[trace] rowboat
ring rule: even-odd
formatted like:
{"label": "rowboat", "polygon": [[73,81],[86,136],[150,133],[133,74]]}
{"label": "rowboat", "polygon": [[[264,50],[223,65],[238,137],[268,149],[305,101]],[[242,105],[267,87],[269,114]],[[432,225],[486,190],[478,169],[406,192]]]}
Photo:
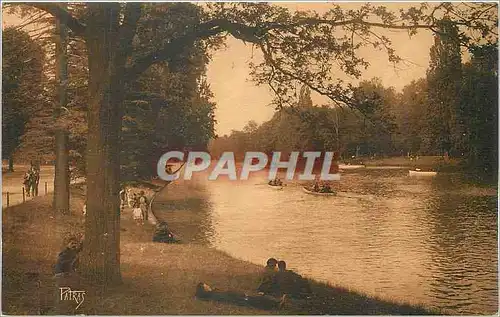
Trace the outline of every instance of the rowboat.
{"label": "rowboat", "polygon": [[353,165],[343,164],[339,164],[339,169],[354,169],[365,168],[365,165]]}
{"label": "rowboat", "polygon": [[403,166],[366,166],[366,169],[381,170],[391,170],[404,169],[408,167]]}
{"label": "rowboat", "polygon": [[409,172],[409,176],[431,176],[429,177],[436,176],[437,174],[437,172],[430,171],[426,171],[410,170]]}
{"label": "rowboat", "polygon": [[336,194],[335,192],[329,193],[324,193],[312,191],[310,190],[305,187],[303,187],[303,191],[308,194],[319,196],[336,196]]}
{"label": "rowboat", "polygon": [[279,186],[267,184],[268,186],[269,187],[276,190],[280,190],[283,189],[283,186]]}

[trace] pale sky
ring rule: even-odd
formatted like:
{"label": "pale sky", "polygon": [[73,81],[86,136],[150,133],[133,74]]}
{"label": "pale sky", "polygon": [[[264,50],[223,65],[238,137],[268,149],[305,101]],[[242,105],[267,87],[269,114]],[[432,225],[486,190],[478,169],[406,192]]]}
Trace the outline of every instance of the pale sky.
{"label": "pale sky", "polygon": [[[271,118],[274,112],[274,108],[268,104],[272,101],[272,95],[266,86],[258,87],[250,80],[248,62],[253,59],[257,64],[262,58],[259,50],[254,50],[252,55],[252,47],[238,40],[231,38],[227,41],[227,48],[214,53],[212,61],[208,67],[208,78],[217,103],[216,117],[217,121],[216,129],[219,135],[228,134],[232,129],[239,130],[250,120],[254,120],[259,124]],[[428,31],[422,31],[410,39],[405,31],[396,31],[380,30],[380,34],[387,36],[393,41],[393,47],[398,55],[407,61],[398,65],[396,70],[387,60],[386,53],[372,50],[365,50],[361,52],[371,65],[363,74],[362,80],[377,77],[381,78],[384,85],[388,87],[392,86],[399,90],[413,80],[424,76],[429,62],[429,50],[433,43],[432,34]],[[303,3],[280,3],[292,10],[314,10],[321,14],[331,7],[332,3]],[[376,5],[383,5],[396,11],[400,8],[406,8],[419,3],[390,3],[380,2]],[[19,23],[17,18],[3,14],[2,27]],[[328,100],[313,94],[313,102],[321,104],[327,103]],[[343,8],[354,8],[363,4],[361,3],[340,3]]]}

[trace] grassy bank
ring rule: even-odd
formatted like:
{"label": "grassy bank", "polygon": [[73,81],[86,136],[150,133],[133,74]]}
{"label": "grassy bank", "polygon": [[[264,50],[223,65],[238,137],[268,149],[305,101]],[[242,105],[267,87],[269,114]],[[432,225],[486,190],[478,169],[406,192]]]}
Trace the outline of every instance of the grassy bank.
{"label": "grassy bank", "polygon": [[[78,280],[79,289],[87,291],[85,301],[77,311],[66,311],[67,314],[161,315],[176,314],[292,314],[429,314],[422,308],[372,298],[340,287],[334,287],[312,281],[312,289],[321,299],[313,303],[291,304],[282,311],[267,311],[221,303],[200,301],[194,298],[195,285],[201,281],[225,290],[250,291],[256,289],[262,267],[235,259],[220,251],[194,244],[169,245],[150,243],[153,230],[151,225],[137,226],[131,219],[130,211],[122,213],[121,234],[121,256],[123,284],[106,290],[87,283],[82,279]],[[80,191],[73,189],[71,204],[72,216],[54,215],[50,208],[51,195],[35,198],[25,203],[3,210],[3,260],[2,311],[6,314],[49,314],[54,312],[54,305],[58,290],[52,277],[52,266],[68,232],[82,232],[84,219],[81,213],[83,198]]]}

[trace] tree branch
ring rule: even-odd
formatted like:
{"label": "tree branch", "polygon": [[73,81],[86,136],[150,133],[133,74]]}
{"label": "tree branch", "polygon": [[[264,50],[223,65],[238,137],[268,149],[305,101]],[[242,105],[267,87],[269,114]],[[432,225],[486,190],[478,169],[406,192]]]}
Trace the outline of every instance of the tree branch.
{"label": "tree branch", "polygon": [[71,29],[75,35],[83,36],[86,28],[86,26],[77,19],[72,16],[68,11],[62,8],[56,3],[32,2],[34,3],[28,3],[26,4],[49,13],[67,25],[67,27]]}
{"label": "tree branch", "polygon": [[186,46],[199,40],[206,39],[212,36],[226,32],[238,39],[255,44],[260,45],[265,41],[266,36],[270,35],[274,31],[288,31],[293,35],[296,27],[309,27],[313,26],[326,25],[333,28],[336,27],[350,25],[390,29],[399,30],[404,30],[427,29],[435,32],[434,26],[434,22],[427,24],[420,24],[411,22],[407,25],[403,23],[399,24],[394,23],[372,22],[364,20],[363,16],[344,20],[333,20],[311,17],[301,18],[291,22],[285,23],[269,22],[261,24],[257,26],[252,26],[241,23],[231,21],[225,18],[216,19],[200,24],[194,31],[173,39],[167,43],[160,49],[135,59],[128,68],[127,73],[127,80],[133,80],[155,63],[167,60],[171,57],[181,53]]}
{"label": "tree branch", "polygon": [[263,53],[265,59],[268,64],[272,66],[273,70],[277,70],[286,76],[292,79],[302,83],[308,86],[312,90],[323,96],[325,96],[337,104],[339,104],[339,101],[351,108],[355,108],[353,104],[351,99],[347,96],[343,96],[339,94],[335,94],[329,91],[325,91],[324,88],[315,85],[309,81],[303,79],[289,71],[285,69],[276,63],[273,58],[271,50],[268,49],[267,50],[263,43],[260,47]]}
{"label": "tree branch", "polygon": [[215,27],[214,28],[210,27],[210,23],[206,23],[196,31],[174,39],[165,44],[162,48],[144,56],[134,60],[130,66],[126,68],[126,81],[133,81],[137,78],[152,65],[159,62],[167,60],[171,57],[181,53],[187,45],[192,43],[198,40],[205,39],[223,32],[222,29]]}

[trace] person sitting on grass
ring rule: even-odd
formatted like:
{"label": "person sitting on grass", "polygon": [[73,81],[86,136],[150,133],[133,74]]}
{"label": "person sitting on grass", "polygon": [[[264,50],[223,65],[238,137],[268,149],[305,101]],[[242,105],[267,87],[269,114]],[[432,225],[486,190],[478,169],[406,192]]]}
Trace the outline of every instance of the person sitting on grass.
{"label": "person sitting on grass", "polygon": [[260,283],[257,290],[260,294],[266,294],[271,295],[276,292],[276,276],[277,270],[276,266],[278,262],[275,258],[268,258],[267,262],[261,277]]}
{"label": "person sitting on grass", "polygon": [[276,283],[278,287],[278,294],[281,295],[286,294],[293,298],[300,299],[304,299],[310,297],[311,292],[310,286],[306,279],[294,272],[286,269],[286,261],[278,261],[278,272],[276,275]]}
{"label": "person sitting on grass", "polygon": [[66,275],[71,273],[75,271],[78,264],[78,253],[82,250],[83,246],[82,240],[81,242],[75,237],[71,237],[65,249],[58,254],[58,258],[55,267],[55,276],[57,277]]}
{"label": "person sitting on grass", "polygon": [[172,232],[168,229],[168,226],[166,222],[160,222],[156,227],[155,232],[153,238],[153,242],[170,243],[176,243],[181,242],[177,239],[176,239]]}
{"label": "person sitting on grass", "polygon": [[243,292],[229,291],[222,291],[212,287],[207,284],[200,282],[197,286],[195,295],[197,299],[204,300],[210,300],[228,303],[243,306],[247,306],[267,310],[273,310],[282,308],[284,305],[287,297],[285,295],[280,298],[266,295],[249,295]]}

